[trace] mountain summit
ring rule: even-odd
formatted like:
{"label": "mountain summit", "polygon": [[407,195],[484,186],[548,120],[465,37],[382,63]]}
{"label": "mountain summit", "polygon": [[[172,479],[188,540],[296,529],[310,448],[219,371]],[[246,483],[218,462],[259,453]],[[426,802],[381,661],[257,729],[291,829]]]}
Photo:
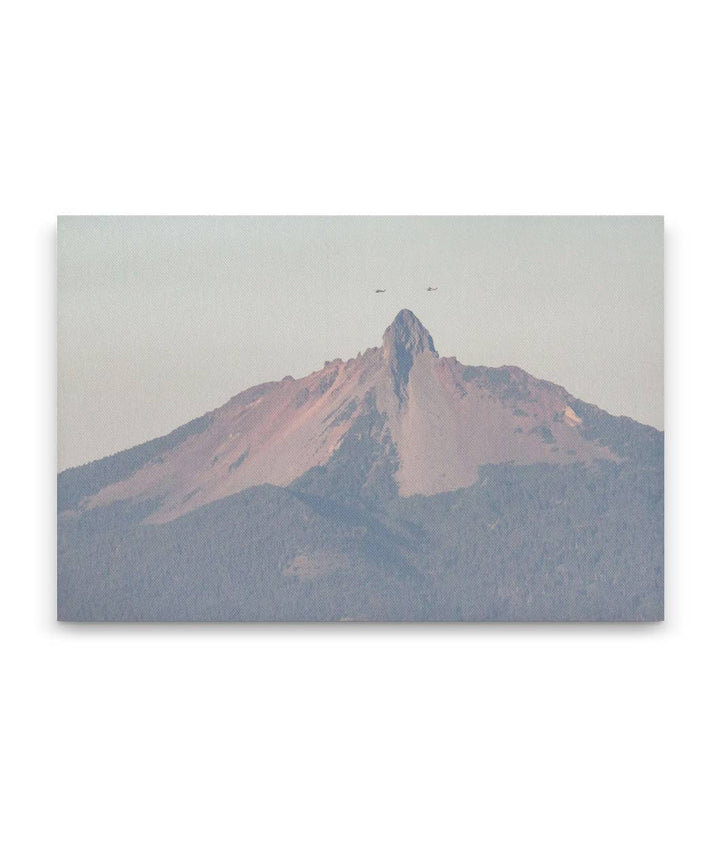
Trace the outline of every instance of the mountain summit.
{"label": "mountain summit", "polygon": [[392,323],[386,330],[383,337],[383,345],[386,352],[398,354],[403,353],[411,356],[420,352],[428,351],[438,356],[431,335],[410,309],[403,309],[397,315]]}
{"label": "mountain summit", "polygon": [[393,381],[393,388],[400,402],[404,404],[407,400],[407,387],[410,371],[417,355],[424,353],[429,353],[436,357],[438,356],[434,346],[433,340],[428,331],[411,311],[403,308],[398,314],[391,325],[387,328],[383,337],[383,352],[389,363]]}
{"label": "mountain summit", "polygon": [[628,419],[614,417],[517,367],[472,367],[438,354],[430,334],[410,310],[403,309],[384,333],[382,343],[354,359],[333,361],[306,377],[265,383],[242,392],[222,406],[162,437],[96,462],[61,473],[58,478],[58,600],[60,617],[77,620],[304,619],[446,620],[647,619],[662,615],[662,433]]}

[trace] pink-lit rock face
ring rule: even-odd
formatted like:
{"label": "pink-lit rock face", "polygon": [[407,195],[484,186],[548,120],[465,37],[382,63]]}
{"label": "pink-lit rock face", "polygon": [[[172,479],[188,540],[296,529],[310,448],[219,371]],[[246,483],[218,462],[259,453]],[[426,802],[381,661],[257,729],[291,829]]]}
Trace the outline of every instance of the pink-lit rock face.
{"label": "pink-lit rock face", "polygon": [[[478,465],[498,463],[567,463],[617,459],[610,449],[584,437],[582,420],[571,407],[571,397],[562,387],[535,379],[517,367],[465,367],[452,357],[439,357],[428,332],[410,310],[402,310],[385,333],[382,348],[373,348],[353,360],[328,362],[323,369],[301,379],[288,378],[246,390],[209,415],[209,426],[158,456],[124,480],[106,486],[83,503],[87,509],[123,500],[156,500],[160,504],[146,522],[167,522],[203,505],[262,483],[287,486],[312,468],[327,464],[371,402],[386,422],[399,463],[395,476],[399,495],[434,494],[469,486],[476,481]],[[290,573],[311,575],[313,564],[310,560]]]}

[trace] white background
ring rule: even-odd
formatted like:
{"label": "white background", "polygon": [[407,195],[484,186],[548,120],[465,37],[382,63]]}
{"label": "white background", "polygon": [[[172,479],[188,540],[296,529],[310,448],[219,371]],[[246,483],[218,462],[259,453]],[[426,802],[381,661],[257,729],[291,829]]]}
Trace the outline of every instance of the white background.
{"label": "white background", "polygon": [[[2,171],[4,544],[2,583],[2,841],[7,854],[388,853],[603,854],[717,852],[717,629],[720,610],[717,552],[717,345],[718,233],[717,32],[710,3],[615,2],[473,3],[105,3],[17,3],[4,11],[0,53],[3,93]],[[61,626],[54,623],[54,218],[57,213],[283,213],[664,213],[666,217],[667,421],[667,621],[651,626]]]}

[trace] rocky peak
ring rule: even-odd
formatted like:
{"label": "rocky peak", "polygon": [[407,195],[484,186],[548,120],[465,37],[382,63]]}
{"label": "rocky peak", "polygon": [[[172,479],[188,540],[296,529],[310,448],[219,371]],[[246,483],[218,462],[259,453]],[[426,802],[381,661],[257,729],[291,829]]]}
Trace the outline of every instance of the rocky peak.
{"label": "rocky peak", "polygon": [[433,339],[428,331],[411,311],[403,308],[398,314],[391,325],[386,330],[383,337],[383,352],[392,374],[395,392],[402,404],[407,401],[407,385],[411,369],[416,355],[427,351],[437,358],[438,354],[435,349]]}
{"label": "rocky peak", "polygon": [[383,337],[383,346],[386,353],[398,352],[402,351],[411,354],[427,351],[437,355],[431,335],[411,310],[403,309],[397,315],[392,323],[386,330]]}

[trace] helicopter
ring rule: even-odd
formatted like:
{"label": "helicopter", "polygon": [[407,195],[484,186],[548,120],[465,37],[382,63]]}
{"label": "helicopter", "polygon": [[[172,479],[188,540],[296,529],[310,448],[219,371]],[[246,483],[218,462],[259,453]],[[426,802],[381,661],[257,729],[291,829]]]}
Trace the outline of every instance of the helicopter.
{"label": "helicopter", "polygon": [[439,289],[436,287],[432,287],[428,286],[426,290],[429,292],[437,291]]}
{"label": "helicopter", "polygon": [[386,289],[376,289],[375,292],[376,294],[381,293],[385,293],[386,291]]}

